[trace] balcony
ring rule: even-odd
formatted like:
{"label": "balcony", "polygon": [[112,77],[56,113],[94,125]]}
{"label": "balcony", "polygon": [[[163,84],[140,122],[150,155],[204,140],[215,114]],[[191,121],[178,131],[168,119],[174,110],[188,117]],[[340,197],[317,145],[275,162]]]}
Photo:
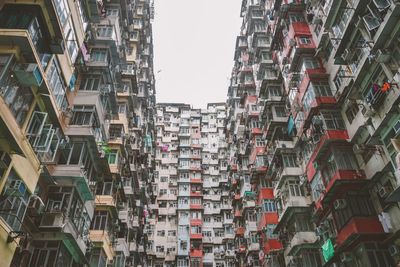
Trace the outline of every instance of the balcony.
{"label": "balcony", "polygon": [[86,173],[86,170],[79,165],[65,165],[59,164],[53,166],[51,174],[60,184],[65,185],[72,185],[76,186],[83,200],[85,201],[94,199],[94,196],[91,191]]}
{"label": "balcony", "polygon": [[203,250],[201,249],[192,248],[190,251],[190,257],[197,258],[201,258],[203,255]]}
{"label": "balcony", "polygon": [[117,241],[116,247],[115,245],[115,250],[116,252],[120,251],[125,255],[123,256],[128,257],[130,253],[129,250],[129,246],[127,242],[124,238],[117,238],[116,243]]}
{"label": "balcony", "polygon": [[202,210],[203,208],[202,204],[190,204],[190,209],[193,210]]}
{"label": "balcony", "polygon": [[357,190],[361,186],[367,182],[365,174],[362,170],[336,170],[333,176],[329,177],[325,186],[324,192],[319,199],[319,203],[323,204],[327,204],[341,192],[352,190]]}
{"label": "balcony", "polygon": [[327,129],[329,130],[324,130],[324,135],[320,136],[317,136],[318,140],[317,144],[306,167],[306,171],[307,175],[309,181],[311,181],[314,176],[316,172],[315,168],[316,166],[314,162],[319,160],[322,155],[326,152],[332,143],[342,143],[346,142],[349,137],[347,131],[348,130],[344,130],[334,129],[331,130]]}
{"label": "balcony", "polygon": [[190,195],[192,197],[196,197],[196,196],[200,197],[203,196],[202,191],[200,190],[191,190]]}
{"label": "balcony", "polygon": [[310,197],[298,196],[292,196],[289,194],[285,195],[287,196],[282,196],[280,193],[279,195],[281,198],[282,202],[282,206],[280,210],[278,211],[279,217],[279,224],[283,223],[296,213],[296,211],[301,211],[302,209],[306,209],[310,208],[311,202],[311,201]]}
{"label": "balcony", "polygon": [[107,195],[96,195],[95,198],[95,205],[98,206],[105,206],[111,208],[116,209],[116,204],[114,199],[113,196]]}
{"label": "balcony", "polygon": [[245,230],[245,227],[237,227],[235,230],[235,235],[239,236],[243,236],[245,232],[246,228]]}
{"label": "balcony", "polygon": [[35,240],[46,240],[50,238],[54,240],[61,240],[69,244],[71,249],[81,258],[83,259],[87,248],[85,240],[86,240],[87,236],[84,237],[77,229],[75,225],[70,218],[66,217],[67,215],[61,212],[46,212],[42,217],[39,227],[42,233],[38,234],[34,234]]}
{"label": "balcony", "polygon": [[191,233],[190,235],[190,239],[197,239],[202,240],[202,233]]}
{"label": "balcony", "polygon": [[243,203],[243,207],[244,211],[245,209],[254,208],[256,205],[255,200],[244,200]]}
{"label": "balcony", "polygon": [[284,252],[285,256],[289,256],[296,255],[297,251],[304,248],[317,248],[318,246],[319,245],[315,243],[319,240],[318,239],[315,233],[315,232],[296,232],[291,239],[288,246],[287,247]]}
{"label": "balcony", "polygon": [[336,237],[336,245],[339,247],[346,244],[351,242],[356,238],[361,235],[370,236],[371,240],[376,240],[379,236],[383,237],[385,234],[383,230],[382,225],[379,220],[377,216],[371,217],[355,217],[351,218],[349,222],[339,231]]}
{"label": "balcony", "polygon": [[251,242],[248,246],[248,250],[251,252],[259,252],[260,248],[260,244],[259,243]]}
{"label": "balcony", "polygon": [[104,251],[108,259],[111,260],[113,259],[115,253],[111,242],[110,237],[108,232],[103,230],[90,230],[89,237],[91,242],[95,243],[96,244],[100,244]]}

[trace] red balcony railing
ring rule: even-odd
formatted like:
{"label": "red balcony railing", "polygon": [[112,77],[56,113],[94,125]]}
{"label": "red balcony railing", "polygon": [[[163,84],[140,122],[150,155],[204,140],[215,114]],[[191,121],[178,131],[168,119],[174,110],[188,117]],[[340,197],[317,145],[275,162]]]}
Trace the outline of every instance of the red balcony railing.
{"label": "red balcony railing", "polygon": [[375,217],[353,217],[338,233],[336,238],[336,242],[337,246],[340,246],[353,237],[355,237],[358,235],[373,235],[374,240],[378,235],[384,235],[384,231],[378,217],[374,216]]}
{"label": "red balcony railing", "polygon": [[325,186],[325,194],[322,195],[318,204],[322,203],[327,204],[337,193],[359,188],[360,183],[364,183],[366,177],[364,172],[359,170],[337,170]]}
{"label": "red balcony railing", "polygon": [[324,135],[321,136],[319,141],[314,150],[307,165],[306,173],[307,173],[308,180],[311,182],[312,179],[316,173],[316,170],[314,166],[314,162],[325,152],[326,152],[330,144],[335,141],[345,141],[349,138],[347,130],[329,130],[329,129],[324,131]]}

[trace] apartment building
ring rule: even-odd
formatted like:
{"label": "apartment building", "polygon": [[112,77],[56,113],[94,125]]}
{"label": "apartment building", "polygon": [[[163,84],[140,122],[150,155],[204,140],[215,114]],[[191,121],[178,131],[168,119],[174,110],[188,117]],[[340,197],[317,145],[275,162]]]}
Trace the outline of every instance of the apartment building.
{"label": "apartment building", "polygon": [[1,92],[0,103],[1,133],[0,226],[0,266],[146,266],[145,248],[147,242],[143,230],[151,212],[147,206],[153,197],[151,183],[154,165],[154,123],[155,91],[154,86],[151,21],[154,13],[152,2],[143,0],[125,2],[117,1],[38,1],[3,1],[0,8],[0,24]]}
{"label": "apartment building", "polygon": [[[229,147],[231,190],[236,233],[237,265],[243,266],[394,266],[399,263],[398,219],[399,113],[399,20],[399,1],[272,1],[244,0],[241,9],[243,24],[236,43],[233,68],[227,103],[228,110],[227,131],[229,135]],[[255,203],[256,219],[252,218],[253,198]],[[251,221],[258,221],[255,232]]]}
{"label": "apartment building", "polygon": [[226,107],[225,103],[209,103],[206,109],[193,109],[188,104],[170,103],[158,103],[157,107],[156,130],[156,160],[155,181],[152,188],[157,194],[155,204],[149,207],[154,211],[149,220],[149,225],[147,230],[148,244],[147,255],[152,266],[234,266],[233,231],[233,217],[231,213],[231,200],[229,194],[229,189],[226,185],[228,181],[227,143],[225,137]]}

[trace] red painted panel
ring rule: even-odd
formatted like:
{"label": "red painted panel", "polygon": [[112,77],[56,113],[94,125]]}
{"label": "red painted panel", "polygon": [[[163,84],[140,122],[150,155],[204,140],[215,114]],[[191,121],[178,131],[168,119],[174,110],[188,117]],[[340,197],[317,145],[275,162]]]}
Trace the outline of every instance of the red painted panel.
{"label": "red painted panel", "polygon": [[235,229],[235,231],[236,235],[243,235],[245,231],[245,228],[243,227],[239,227]]}
{"label": "red painted panel", "polygon": [[274,199],[273,190],[272,188],[261,188],[259,192],[259,199]]}
{"label": "red painted panel", "polygon": [[197,226],[202,225],[202,220],[200,219],[191,219],[190,221],[190,225],[193,226]]}
{"label": "red painted panel", "polygon": [[257,226],[257,230],[260,231],[262,230],[262,228],[269,224],[278,224],[278,214],[275,212],[270,212],[266,213],[263,213],[261,217]]}
{"label": "red painted panel", "polygon": [[203,208],[201,204],[190,204],[190,209],[202,209]]}
{"label": "red painted panel", "polygon": [[316,107],[325,104],[335,104],[336,102],[336,98],[332,96],[323,96],[321,97],[316,97],[312,104],[311,105],[312,107]]}
{"label": "red painted panel", "polygon": [[[310,36],[311,34],[309,26],[307,22],[293,22],[290,26],[289,30],[294,33],[294,36],[299,36],[301,35]],[[293,38],[292,36],[291,38]]]}
{"label": "red painted panel", "polygon": [[[252,135],[261,135],[262,133],[261,129],[259,128],[252,128],[251,131]],[[258,117],[258,114],[257,115]]]}
{"label": "red painted panel", "polygon": [[344,226],[338,234],[336,240],[337,245],[339,246],[348,239],[351,235],[356,233],[361,234],[383,233],[384,232],[381,224],[378,218],[376,217],[354,217],[347,223],[345,227]]}
{"label": "red painted panel", "polygon": [[191,249],[190,254],[191,257],[202,257],[203,253],[202,255],[202,250],[198,249]]}
{"label": "red painted panel", "polygon": [[265,242],[263,247],[264,253],[268,254],[269,253],[275,250],[279,250],[283,248],[282,244],[277,240],[273,239],[271,239]]}
{"label": "red painted panel", "polygon": [[192,239],[202,239],[202,234],[201,233],[199,234],[195,233],[197,234],[193,233],[190,235],[191,240]]}
{"label": "red painted panel", "polygon": [[349,139],[348,133],[347,130],[326,130],[324,136],[322,136],[321,140],[318,144],[316,148],[314,149],[313,153],[310,158],[309,162],[307,164],[307,170],[306,170],[308,181],[311,182],[316,172],[316,171],[313,166],[313,163],[321,148],[325,145],[327,139],[328,140],[344,140]]}

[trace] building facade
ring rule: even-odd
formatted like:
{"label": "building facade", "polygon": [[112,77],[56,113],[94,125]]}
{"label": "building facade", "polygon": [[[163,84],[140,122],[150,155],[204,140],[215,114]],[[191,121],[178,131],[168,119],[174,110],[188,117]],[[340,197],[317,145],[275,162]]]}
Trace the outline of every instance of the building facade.
{"label": "building facade", "polygon": [[[398,221],[399,111],[399,20],[399,3],[395,1],[261,1],[243,0],[241,12],[243,22],[240,34],[237,38],[231,82],[228,93],[228,119],[227,130],[230,134],[231,190],[236,231],[237,265],[242,266],[395,266],[399,261]],[[256,201],[256,220],[251,217],[252,198]],[[255,232],[251,221],[259,222]]]}
{"label": "building facade", "polygon": [[226,103],[209,103],[205,109],[196,109],[187,104],[173,103],[156,103],[153,64],[152,20],[154,15],[154,2],[149,0],[74,1],[70,0],[34,1],[5,1],[0,6],[0,266],[88,266],[92,267],[151,266],[157,267],[316,266],[397,266],[400,262],[400,210],[398,204],[400,200],[400,3],[394,0],[321,0],[243,0],[241,7],[242,26],[236,40],[234,62]]}
{"label": "building facade", "polygon": [[144,231],[150,212],[149,205],[153,196],[151,182],[153,178],[154,160],[154,141],[155,91],[154,82],[151,20],[154,13],[152,2],[143,0],[126,2],[122,1],[78,1],[57,0],[53,1],[3,1],[0,6],[1,108],[1,133],[0,226],[0,266],[146,266],[146,251],[147,239]]}

